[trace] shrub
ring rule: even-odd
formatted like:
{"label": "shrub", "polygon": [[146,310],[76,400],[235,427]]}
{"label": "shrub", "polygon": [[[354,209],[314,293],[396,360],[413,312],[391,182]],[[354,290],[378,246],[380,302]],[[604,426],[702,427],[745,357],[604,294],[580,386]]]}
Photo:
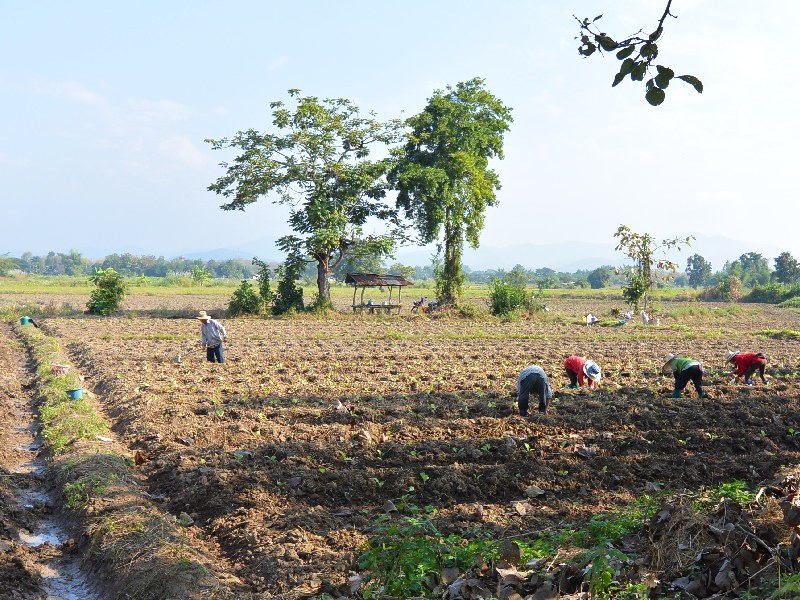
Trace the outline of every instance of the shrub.
{"label": "shrub", "polygon": [[787,291],[785,287],[779,284],[773,283],[763,285],[755,284],[750,293],[742,297],[742,302],[766,303],[775,304],[779,303],[785,299]]}
{"label": "shrub", "polygon": [[533,293],[527,291],[524,285],[510,281],[507,277],[503,278],[496,278],[491,281],[489,287],[489,304],[490,312],[496,316],[509,316],[515,311],[522,309],[529,311],[537,310],[542,308],[541,304],[537,301]]}
{"label": "shrub", "polygon": [[125,293],[125,286],[121,275],[112,268],[104,269],[98,268],[95,273],[88,280],[97,287],[92,292],[87,307],[90,313],[106,316],[117,310],[123,301]]}
{"label": "shrub", "polygon": [[742,295],[740,279],[734,275],[729,275],[722,278],[715,286],[707,288],[697,296],[699,300],[712,301],[718,300],[734,302],[739,300]]}
{"label": "shrub", "polygon": [[260,298],[253,285],[244,280],[234,292],[228,305],[228,311],[231,316],[238,316],[242,314],[259,314],[262,303]]}
{"label": "shrub", "polygon": [[256,278],[258,283],[258,289],[261,299],[261,300],[265,307],[269,306],[273,301],[273,293],[270,284],[270,270],[269,266],[266,262],[259,260],[256,256],[252,260],[252,264],[258,267],[256,274]]}
{"label": "shrub", "polygon": [[278,315],[294,311],[300,311],[304,310],[303,291],[296,283],[300,274],[305,266],[305,262],[301,258],[290,256],[282,266],[278,269],[279,281],[274,299],[272,310],[273,314]]}

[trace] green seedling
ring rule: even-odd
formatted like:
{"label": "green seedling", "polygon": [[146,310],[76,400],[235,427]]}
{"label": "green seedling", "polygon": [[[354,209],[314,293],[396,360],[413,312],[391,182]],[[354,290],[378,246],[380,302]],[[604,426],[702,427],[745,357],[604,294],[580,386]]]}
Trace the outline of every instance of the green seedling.
{"label": "green seedling", "polygon": [[419,474],[421,481],[422,479],[423,484],[427,482],[429,478],[429,477],[426,473],[422,472],[420,472]]}

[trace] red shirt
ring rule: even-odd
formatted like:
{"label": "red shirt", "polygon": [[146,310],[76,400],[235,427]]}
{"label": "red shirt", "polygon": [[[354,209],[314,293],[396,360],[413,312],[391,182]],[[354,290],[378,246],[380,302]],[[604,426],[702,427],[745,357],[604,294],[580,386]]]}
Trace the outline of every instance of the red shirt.
{"label": "red shirt", "polygon": [[731,358],[731,362],[733,362],[736,368],[735,374],[738,376],[744,375],[753,362],[757,361],[764,360],[763,356],[759,356],[755,353],[740,353]]}
{"label": "red shirt", "polygon": [[[585,358],[573,355],[567,358],[564,364],[564,368],[578,375],[578,385],[583,387],[585,374],[584,373],[584,366],[587,362]],[[590,388],[594,386],[594,382],[590,378],[588,384]]]}

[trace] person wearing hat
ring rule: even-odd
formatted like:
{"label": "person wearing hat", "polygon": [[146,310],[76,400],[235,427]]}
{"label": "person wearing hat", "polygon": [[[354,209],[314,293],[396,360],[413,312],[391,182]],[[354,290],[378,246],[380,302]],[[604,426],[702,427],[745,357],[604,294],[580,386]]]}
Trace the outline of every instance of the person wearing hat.
{"label": "person wearing hat", "polygon": [[227,336],[226,331],[223,325],[209,316],[205,311],[200,311],[196,318],[201,321],[201,343],[203,348],[206,352],[208,362],[212,362],[224,363],[223,342],[227,342]]}
{"label": "person wearing hat", "polygon": [[522,370],[518,378],[517,385],[517,390],[519,414],[522,416],[528,416],[529,400],[531,393],[535,393],[539,397],[538,411],[546,414],[549,403],[553,396],[552,390],[549,384],[549,380],[542,367],[535,365],[529,365]]}
{"label": "person wearing hat", "polygon": [[740,377],[744,376],[746,385],[753,385],[753,376],[757,371],[764,385],[768,383],[765,377],[766,357],[763,353],[742,353],[738,351],[728,351],[726,355],[726,362],[733,364],[735,376],[731,383],[737,383]]}
{"label": "person wearing hat", "polygon": [[702,382],[703,368],[699,361],[694,360],[690,358],[680,357],[671,353],[667,355],[666,360],[662,368],[662,373],[673,373],[675,380],[675,386],[672,394],[672,398],[680,398],[682,392],[690,380],[692,381],[700,398],[708,396],[702,389]]}
{"label": "person wearing hat", "polygon": [[593,361],[574,355],[567,358],[564,364],[565,371],[571,382],[566,387],[572,389],[578,389],[584,385],[585,378],[588,378],[588,387],[591,389],[596,387],[602,377],[601,371],[598,365]]}

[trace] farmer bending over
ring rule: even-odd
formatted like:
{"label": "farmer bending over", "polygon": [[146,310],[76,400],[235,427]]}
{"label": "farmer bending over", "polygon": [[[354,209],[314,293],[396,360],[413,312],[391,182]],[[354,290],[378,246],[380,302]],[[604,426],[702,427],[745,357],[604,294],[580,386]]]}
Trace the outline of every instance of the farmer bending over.
{"label": "farmer bending over", "polygon": [[543,369],[537,365],[529,365],[523,369],[519,376],[517,383],[518,406],[520,416],[528,416],[529,400],[531,393],[535,393],[539,399],[538,411],[546,414],[550,399],[554,396],[549,384],[548,378]]}
{"label": "farmer bending over", "polygon": [[763,353],[745,353],[728,351],[726,357],[726,362],[733,364],[735,375],[734,380],[730,383],[737,383],[740,377],[744,376],[746,385],[753,385],[753,376],[757,370],[764,385],[768,383],[765,377],[766,357]]}
{"label": "farmer bending over", "polygon": [[223,342],[227,342],[227,336],[226,331],[223,325],[217,321],[213,320],[205,311],[200,311],[198,318],[201,323],[201,343],[204,350],[206,350],[207,362],[224,363]]}
{"label": "farmer bending over", "polygon": [[571,382],[566,387],[572,389],[577,389],[584,385],[584,378],[588,378],[588,387],[591,389],[596,388],[602,377],[601,371],[598,365],[593,361],[574,355],[567,358],[564,364],[565,371]]}
{"label": "farmer bending over", "polygon": [[671,398],[680,398],[682,392],[690,380],[692,381],[700,398],[707,397],[706,393],[702,389],[702,382],[703,368],[699,362],[690,358],[683,357],[679,357],[673,354],[667,354],[666,361],[662,369],[662,373],[667,373],[672,372],[675,379],[675,387]]}

